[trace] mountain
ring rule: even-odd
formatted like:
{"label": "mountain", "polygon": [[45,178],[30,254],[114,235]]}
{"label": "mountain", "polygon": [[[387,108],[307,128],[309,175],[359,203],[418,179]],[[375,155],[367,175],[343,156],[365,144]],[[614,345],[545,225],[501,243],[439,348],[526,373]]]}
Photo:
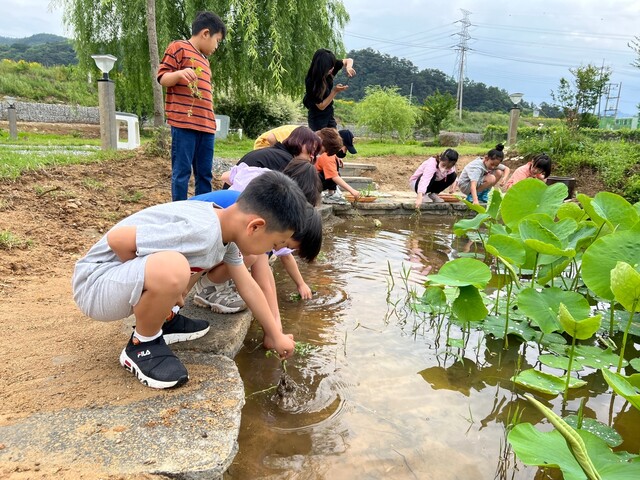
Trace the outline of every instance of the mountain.
{"label": "mountain", "polygon": [[36,45],[40,45],[48,43],[56,43],[65,42],[69,40],[64,37],[58,35],[42,33],[38,33],[40,34],[35,34],[29,37],[19,38],[6,37],[0,36],[0,45],[9,45],[18,44],[31,46]]}
{"label": "mountain", "polygon": [[37,62],[45,66],[64,65],[74,65],[78,63],[77,57],[71,40],[61,36],[50,34],[41,33],[24,38],[0,37],[0,59],[7,59],[15,61]]}

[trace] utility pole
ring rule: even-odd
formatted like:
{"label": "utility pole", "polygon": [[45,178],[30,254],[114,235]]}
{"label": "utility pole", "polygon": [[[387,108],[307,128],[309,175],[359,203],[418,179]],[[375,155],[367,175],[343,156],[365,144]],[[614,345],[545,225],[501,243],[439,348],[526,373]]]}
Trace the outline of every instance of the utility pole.
{"label": "utility pole", "polygon": [[468,48],[467,42],[471,38],[468,32],[468,29],[471,24],[469,20],[470,11],[462,9],[461,10],[464,19],[460,20],[461,26],[461,30],[459,34],[459,42],[456,47],[458,54],[458,75],[457,102],[457,106],[460,120],[462,117],[463,93],[465,59]]}

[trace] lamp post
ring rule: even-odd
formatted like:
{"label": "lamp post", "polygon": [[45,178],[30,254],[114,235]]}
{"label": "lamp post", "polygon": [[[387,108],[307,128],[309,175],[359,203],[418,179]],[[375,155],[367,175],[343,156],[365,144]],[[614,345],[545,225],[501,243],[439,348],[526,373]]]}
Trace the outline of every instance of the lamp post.
{"label": "lamp post", "polygon": [[99,110],[100,116],[100,122],[101,142],[103,150],[117,149],[117,135],[115,113],[115,83],[109,79],[109,73],[118,58],[107,54],[105,55],[92,55],[97,67],[102,71],[102,78],[98,79]]}
{"label": "lamp post", "polygon": [[508,135],[507,141],[508,145],[512,145],[516,143],[517,131],[517,126],[519,118],[520,112],[519,103],[521,102],[523,95],[522,93],[513,93],[508,96],[513,104],[510,113]]}
{"label": "lamp post", "polygon": [[17,139],[17,115],[15,105],[15,98],[8,96],[5,97],[8,104],[7,114],[9,127],[9,134],[11,139]]}

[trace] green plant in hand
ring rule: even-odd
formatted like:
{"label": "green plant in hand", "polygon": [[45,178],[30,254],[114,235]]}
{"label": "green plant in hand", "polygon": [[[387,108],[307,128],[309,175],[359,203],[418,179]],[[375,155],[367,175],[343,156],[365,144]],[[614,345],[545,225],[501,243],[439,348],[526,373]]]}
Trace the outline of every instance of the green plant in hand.
{"label": "green plant in hand", "polygon": [[[192,109],[196,99],[202,99],[202,94],[198,87],[198,79],[192,81],[187,84],[191,92],[193,98],[191,106],[187,113],[188,116],[190,117],[194,114]],[[195,67],[193,69],[197,76],[199,77],[203,70],[201,66],[195,66],[195,62],[195,58],[190,58],[191,62]]]}

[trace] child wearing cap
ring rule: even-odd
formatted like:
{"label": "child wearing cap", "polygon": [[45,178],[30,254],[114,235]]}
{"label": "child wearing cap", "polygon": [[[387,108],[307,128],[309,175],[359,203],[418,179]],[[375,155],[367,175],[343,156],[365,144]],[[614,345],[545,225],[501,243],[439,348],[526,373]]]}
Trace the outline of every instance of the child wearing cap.
{"label": "child wearing cap", "polygon": [[360,197],[360,192],[348,185],[346,181],[340,177],[339,169],[342,165],[342,160],[346,155],[346,153],[356,154],[357,152],[353,144],[354,137],[352,132],[348,130],[340,130],[339,133],[343,143],[343,147],[334,155],[322,154],[318,157],[315,164],[322,181],[323,191],[327,191],[323,196],[323,203],[334,204],[345,204],[346,202],[339,190],[339,188],[347,191],[353,195],[356,199]]}

